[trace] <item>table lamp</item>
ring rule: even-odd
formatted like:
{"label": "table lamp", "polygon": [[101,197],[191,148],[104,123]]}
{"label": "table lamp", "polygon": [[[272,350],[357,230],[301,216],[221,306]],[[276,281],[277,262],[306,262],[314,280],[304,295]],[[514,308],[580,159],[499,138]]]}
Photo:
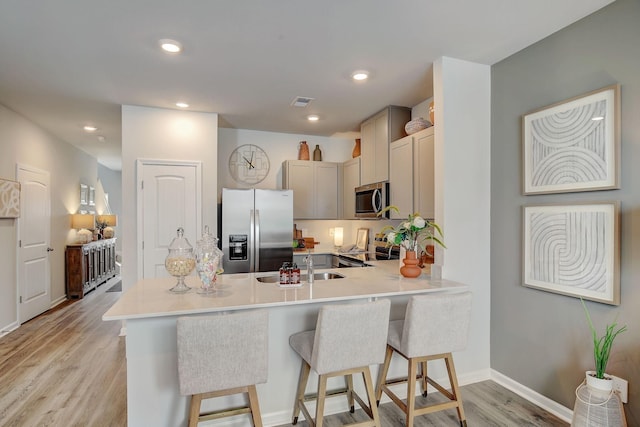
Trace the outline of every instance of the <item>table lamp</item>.
{"label": "table lamp", "polygon": [[72,228],[78,230],[79,243],[87,243],[93,240],[93,233],[89,229],[94,229],[95,225],[95,216],[92,214],[72,214],[71,217]]}
{"label": "table lamp", "polygon": [[343,227],[335,227],[334,232],[334,246],[338,248],[342,247],[343,243]]}

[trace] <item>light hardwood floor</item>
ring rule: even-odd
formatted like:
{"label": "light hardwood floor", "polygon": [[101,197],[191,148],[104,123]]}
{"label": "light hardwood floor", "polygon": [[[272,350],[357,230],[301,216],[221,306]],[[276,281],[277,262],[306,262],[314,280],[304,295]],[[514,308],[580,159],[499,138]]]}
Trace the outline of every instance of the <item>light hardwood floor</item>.
{"label": "light hardwood floor", "polygon": [[[0,427],[47,426],[126,426],[126,371],[124,338],[119,336],[120,322],[103,322],[100,317],[122,294],[104,292],[110,287],[109,282],[80,300],[68,301],[32,320],[0,339]],[[461,387],[468,426],[567,426],[564,422],[491,381]],[[451,410],[416,418],[416,427],[431,426],[458,426],[456,412]],[[381,405],[382,425],[386,427],[404,426],[403,414],[391,403]],[[326,427],[367,419],[360,409],[354,414],[337,414],[326,418]],[[438,393],[432,393],[427,399],[434,399]],[[304,420],[297,425],[304,427],[308,425]]]}

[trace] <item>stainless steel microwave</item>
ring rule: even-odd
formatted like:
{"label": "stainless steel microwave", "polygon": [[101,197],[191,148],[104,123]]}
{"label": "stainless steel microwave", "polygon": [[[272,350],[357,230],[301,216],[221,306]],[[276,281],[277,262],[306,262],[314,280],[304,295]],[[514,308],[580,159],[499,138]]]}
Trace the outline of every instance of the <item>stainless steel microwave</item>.
{"label": "stainless steel microwave", "polygon": [[355,188],[355,216],[358,218],[368,218],[375,219],[388,218],[388,210],[381,215],[377,215],[388,206],[389,200],[389,187],[388,182],[378,182],[380,183],[369,184]]}

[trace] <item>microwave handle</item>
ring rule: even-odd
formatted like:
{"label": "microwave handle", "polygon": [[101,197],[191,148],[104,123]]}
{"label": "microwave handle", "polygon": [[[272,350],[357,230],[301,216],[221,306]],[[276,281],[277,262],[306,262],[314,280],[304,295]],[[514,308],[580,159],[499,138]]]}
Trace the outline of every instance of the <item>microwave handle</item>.
{"label": "microwave handle", "polygon": [[375,189],[372,194],[372,203],[373,209],[376,214],[380,212],[382,208],[382,193],[380,189]]}

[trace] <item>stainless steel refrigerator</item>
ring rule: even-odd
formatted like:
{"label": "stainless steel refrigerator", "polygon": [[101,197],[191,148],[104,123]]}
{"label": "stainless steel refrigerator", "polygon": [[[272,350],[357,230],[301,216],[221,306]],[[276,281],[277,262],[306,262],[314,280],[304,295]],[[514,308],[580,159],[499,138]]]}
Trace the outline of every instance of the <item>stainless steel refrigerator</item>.
{"label": "stainless steel refrigerator", "polygon": [[293,257],[292,241],[293,237],[293,190],[238,189],[222,188],[222,235],[223,265],[225,273],[257,272],[276,271],[282,266],[283,262],[291,262]]}

